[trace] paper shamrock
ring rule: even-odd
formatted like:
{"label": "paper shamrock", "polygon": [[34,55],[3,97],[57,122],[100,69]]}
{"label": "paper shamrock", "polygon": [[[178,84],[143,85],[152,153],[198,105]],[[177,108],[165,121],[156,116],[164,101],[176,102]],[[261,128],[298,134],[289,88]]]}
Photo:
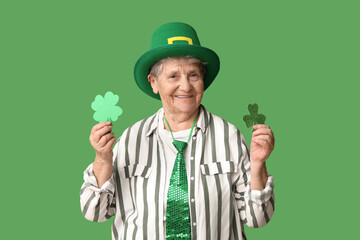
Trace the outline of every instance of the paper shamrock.
{"label": "paper shamrock", "polygon": [[97,95],[91,105],[91,107],[95,112],[93,116],[94,119],[100,123],[100,122],[109,121],[116,121],[123,111],[120,107],[116,105],[119,99],[119,96],[114,94],[110,91],[107,91],[103,98],[101,95]]}
{"label": "paper shamrock", "polygon": [[262,114],[258,114],[258,106],[255,102],[254,104],[249,104],[248,106],[248,110],[250,114],[251,115],[245,115],[243,118],[243,119],[246,124],[246,125],[248,128],[254,126],[252,125],[260,124],[264,124],[266,119],[266,117]]}

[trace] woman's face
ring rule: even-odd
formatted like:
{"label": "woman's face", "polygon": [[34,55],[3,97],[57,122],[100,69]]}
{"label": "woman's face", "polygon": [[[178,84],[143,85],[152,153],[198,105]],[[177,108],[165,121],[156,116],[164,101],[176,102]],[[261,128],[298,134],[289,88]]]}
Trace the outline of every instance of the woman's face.
{"label": "woman's face", "polygon": [[197,63],[190,63],[185,59],[168,59],[163,62],[162,66],[162,70],[156,80],[151,75],[147,76],[155,94],[159,93],[165,111],[170,112],[173,114],[187,114],[192,115],[198,108],[200,106],[204,90],[203,76]]}

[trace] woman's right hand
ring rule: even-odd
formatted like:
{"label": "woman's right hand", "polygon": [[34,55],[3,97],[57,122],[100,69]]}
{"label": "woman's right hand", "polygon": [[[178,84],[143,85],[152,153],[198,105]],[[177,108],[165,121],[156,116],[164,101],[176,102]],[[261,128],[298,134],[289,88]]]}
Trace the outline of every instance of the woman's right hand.
{"label": "woman's right hand", "polygon": [[109,132],[112,130],[112,123],[110,122],[102,122],[98,124],[97,124],[92,128],[91,133],[89,138],[90,142],[94,149],[96,153],[96,157],[95,160],[104,164],[112,164],[113,153],[112,148],[116,140],[113,133]]}

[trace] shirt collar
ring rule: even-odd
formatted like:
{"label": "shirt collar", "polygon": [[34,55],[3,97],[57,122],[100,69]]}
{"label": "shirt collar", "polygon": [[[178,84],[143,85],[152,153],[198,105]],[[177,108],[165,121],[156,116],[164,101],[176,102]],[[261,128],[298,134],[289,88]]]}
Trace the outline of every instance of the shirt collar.
{"label": "shirt collar", "polygon": [[[207,128],[208,128],[209,116],[210,113],[209,113],[203,105],[200,105],[200,112],[198,120],[196,126],[197,129],[201,129],[202,132],[205,133]],[[160,108],[157,113],[155,113],[151,118],[150,116],[151,121],[149,129],[147,133],[146,134],[147,137],[151,135],[155,130],[157,130],[159,118],[163,116],[163,108]]]}

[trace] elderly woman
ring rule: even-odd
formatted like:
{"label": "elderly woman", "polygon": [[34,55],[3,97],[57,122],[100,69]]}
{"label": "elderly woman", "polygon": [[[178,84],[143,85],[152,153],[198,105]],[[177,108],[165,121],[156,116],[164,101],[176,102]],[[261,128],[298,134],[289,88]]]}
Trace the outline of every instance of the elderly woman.
{"label": "elderly woman", "polygon": [[111,132],[112,126],[108,121],[93,126],[90,136],[90,141],[96,153],[95,161],[84,171],[84,183],[81,190],[81,209],[86,219],[97,222],[104,221],[115,215],[112,231],[112,239],[245,239],[244,224],[250,227],[260,227],[266,224],[273,215],[274,203],[272,176],[267,173],[265,161],[273,150],[274,138],[271,129],[266,125],[255,125],[249,152],[243,137],[237,128],[223,119],[208,112],[201,104],[204,91],[215,78],[219,70],[219,59],[216,53],[200,45],[196,32],[191,26],[183,23],[168,23],[157,29],[152,36],[151,50],[142,55],[135,65],[135,80],[140,89],[150,96],[161,100],[163,108],[152,116],[136,123],[124,131],[123,135],[117,141]]}

